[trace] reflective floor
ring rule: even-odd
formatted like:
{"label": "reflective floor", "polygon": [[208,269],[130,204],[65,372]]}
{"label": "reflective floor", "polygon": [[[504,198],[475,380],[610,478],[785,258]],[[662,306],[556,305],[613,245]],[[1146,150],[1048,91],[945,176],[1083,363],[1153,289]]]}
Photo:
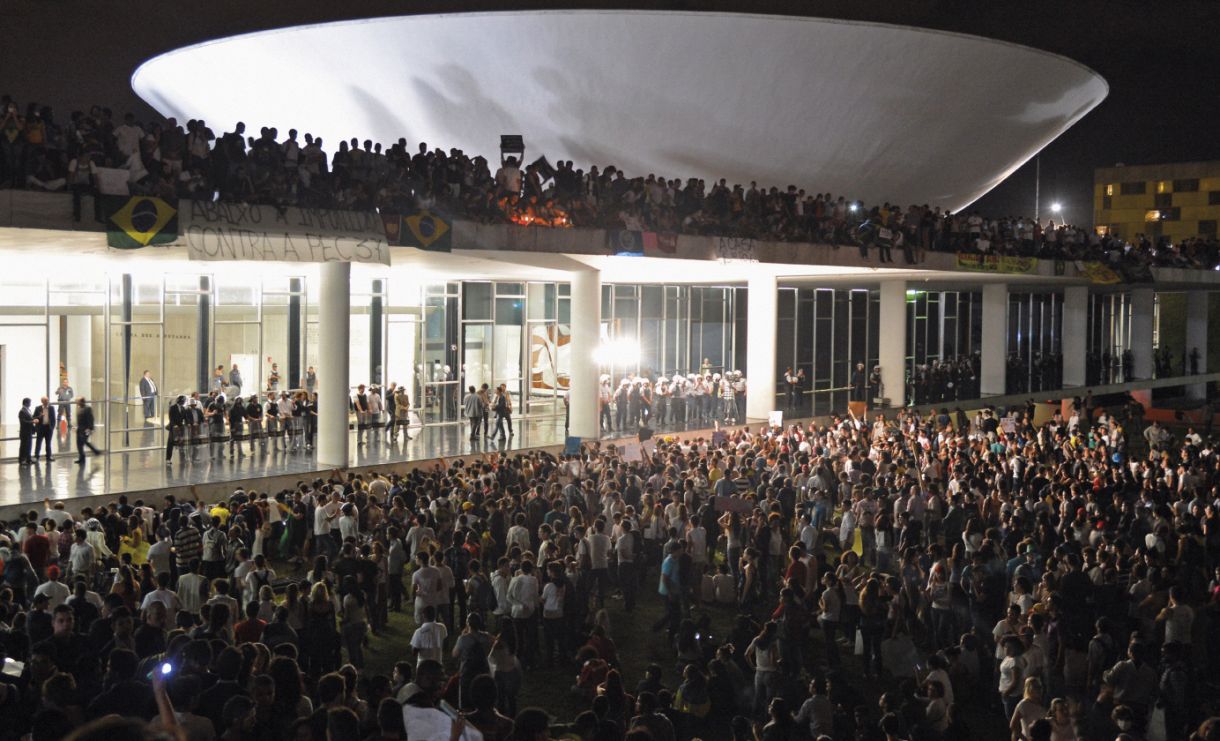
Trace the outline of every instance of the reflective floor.
{"label": "reflective floor", "polygon": [[[137,492],[201,484],[291,474],[310,474],[320,471],[315,451],[302,450],[290,452],[256,444],[252,454],[249,441],[241,444],[241,454],[233,456],[227,443],[220,447],[224,457],[212,457],[207,444],[182,452],[175,450],[172,462],[167,465],[163,448],[96,456],[89,453],[84,466],[76,464],[76,453],[60,446],[67,441],[56,435],[53,462],[42,458],[34,465],[20,465],[15,462],[0,463],[0,510],[40,503],[44,498],[59,499]],[[383,432],[365,432],[365,442],[359,445],[356,431],[352,431],[349,466],[362,466],[563,444],[565,435],[563,418],[514,420],[516,435],[502,439],[480,439],[472,443],[467,425],[448,424],[410,427],[411,440],[391,443]],[[687,425],[658,425],[659,432],[687,429]],[[131,444],[140,444],[137,435],[148,434],[148,445],[156,440],[150,433],[132,433]],[[602,439],[627,436],[611,432]],[[690,430],[703,426],[690,424]]]}

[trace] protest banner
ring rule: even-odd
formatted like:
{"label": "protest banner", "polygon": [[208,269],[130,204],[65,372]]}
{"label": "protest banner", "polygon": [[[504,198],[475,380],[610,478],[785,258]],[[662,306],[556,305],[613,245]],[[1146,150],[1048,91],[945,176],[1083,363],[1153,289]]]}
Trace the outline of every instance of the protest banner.
{"label": "protest banner", "polygon": [[207,261],[316,262],[353,262],[389,264],[390,259],[383,222],[377,213],[289,207],[283,208],[253,204],[184,201],[179,213],[180,228],[186,239],[189,259]]}

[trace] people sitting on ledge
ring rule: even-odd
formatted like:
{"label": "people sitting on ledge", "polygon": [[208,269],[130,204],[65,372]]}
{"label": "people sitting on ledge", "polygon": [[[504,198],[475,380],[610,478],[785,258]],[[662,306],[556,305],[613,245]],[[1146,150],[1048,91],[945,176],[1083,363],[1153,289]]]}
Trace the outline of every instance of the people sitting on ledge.
{"label": "people sitting on ledge", "polygon": [[[891,262],[897,252],[907,264],[922,262],[929,250],[987,256],[1100,261],[1120,271],[1159,266],[1211,269],[1220,264],[1220,244],[1212,234],[1174,241],[1142,234],[1117,237],[1067,223],[1006,215],[988,217],[976,211],[951,213],[925,204],[865,204],[844,195],[786,186],[743,185],[668,174],[628,175],[613,164],[579,169],[572,160],[519,162],[510,156],[494,173],[485,158],[420,142],[414,152],[405,138],[389,144],[353,137],[332,149],[320,137],[263,126],[256,137],[239,121],[231,132],[216,134],[202,118],[182,123],[172,118],[141,122],[128,112],[120,122],[110,109],[99,105],[61,117],[50,106],[28,101],[23,107],[6,95],[0,97],[0,123],[8,156],[0,157],[0,187],[72,193],[75,218],[79,220],[84,196],[141,194],[173,199],[219,200],[270,205],[407,213],[427,209],[472,221],[552,228],[579,227],[707,235],[859,247],[863,259]],[[99,199],[94,197],[94,218],[103,219]]]}

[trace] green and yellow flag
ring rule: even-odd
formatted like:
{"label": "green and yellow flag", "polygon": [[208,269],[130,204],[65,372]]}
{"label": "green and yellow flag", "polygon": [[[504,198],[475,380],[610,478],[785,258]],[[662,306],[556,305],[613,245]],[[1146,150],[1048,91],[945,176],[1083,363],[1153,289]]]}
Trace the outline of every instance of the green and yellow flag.
{"label": "green and yellow flag", "polygon": [[402,227],[399,234],[400,244],[432,251],[450,252],[452,248],[452,238],[451,227],[447,221],[438,215],[425,209],[402,218]]}
{"label": "green and yellow flag", "polygon": [[107,242],[110,247],[122,249],[136,249],[152,244],[163,244],[175,241],[178,235],[178,212],[176,206],[156,197],[146,196],[105,196]]}

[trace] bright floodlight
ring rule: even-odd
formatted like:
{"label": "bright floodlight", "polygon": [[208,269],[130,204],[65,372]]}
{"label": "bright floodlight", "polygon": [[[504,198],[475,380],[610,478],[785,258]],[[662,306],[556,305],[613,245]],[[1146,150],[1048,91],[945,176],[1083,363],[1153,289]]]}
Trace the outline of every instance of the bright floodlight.
{"label": "bright floodlight", "polygon": [[1062,204],[1059,202],[1053,202],[1051,205],[1052,212],[1056,213],[1060,213],[1062,209]]}
{"label": "bright floodlight", "polygon": [[1015,44],[958,34],[888,25],[748,14],[623,11],[525,11],[392,17],[295,27],[214,40],[160,55],[142,64],[132,77],[134,91],[161,113],[183,121],[202,118],[218,136],[242,120],[253,133],[265,126],[322,136],[328,154],[351,137],[390,145],[404,137],[412,154],[420,142],[498,161],[500,135],[520,132],[528,145],[527,158],[572,159],[578,167],[616,165],[630,176],[692,177],[783,188],[788,184],[867,203],[930,204],[955,211],[983,195],[1103,100],[1109,89],[1100,75],[1070,59]]}
{"label": "bright floodlight", "polygon": [[594,359],[600,366],[607,367],[612,365],[621,366],[628,366],[637,364],[640,356],[640,346],[638,342],[628,339],[618,339],[604,340],[594,352]]}

